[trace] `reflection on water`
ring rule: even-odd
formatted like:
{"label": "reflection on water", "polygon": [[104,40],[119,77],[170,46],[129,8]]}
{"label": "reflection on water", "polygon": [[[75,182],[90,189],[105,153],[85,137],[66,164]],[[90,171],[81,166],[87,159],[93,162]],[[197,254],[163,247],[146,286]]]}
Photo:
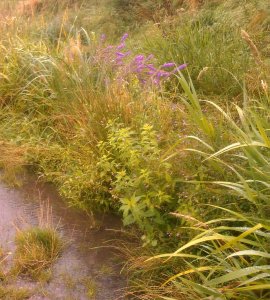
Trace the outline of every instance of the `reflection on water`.
{"label": "reflection on water", "polygon": [[38,183],[31,179],[28,182],[21,190],[9,189],[0,183],[0,245],[7,251],[13,252],[14,248],[14,238],[16,231],[16,227],[23,228],[26,226],[39,224],[39,220],[41,203],[48,202],[52,209],[52,219],[55,226],[58,226],[60,232],[64,238],[68,242],[62,255],[52,269],[52,277],[49,283],[30,282],[29,279],[21,278],[16,284],[19,286],[30,287],[36,291],[31,299],[35,300],[42,299],[78,299],[115,300],[122,294],[121,290],[125,285],[125,279],[119,275],[120,271],[119,262],[111,247],[107,247],[106,241],[116,239],[118,234],[116,230],[120,228],[121,224],[118,218],[106,215],[95,217],[95,221],[89,216],[83,212],[68,207],[66,203],[61,199],[52,186]]}

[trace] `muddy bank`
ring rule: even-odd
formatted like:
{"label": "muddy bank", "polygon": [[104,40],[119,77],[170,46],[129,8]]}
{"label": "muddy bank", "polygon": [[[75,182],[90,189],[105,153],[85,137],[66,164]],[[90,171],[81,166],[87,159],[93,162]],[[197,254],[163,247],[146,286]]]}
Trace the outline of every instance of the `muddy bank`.
{"label": "muddy bank", "polygon": [[[28,278],[18,278],[11,284],[20,287],[27,287],[31,289],[33,293],[30,299],[34,300],[37,299],[78,299],[115,300],[122,296],[125,285],[125,280],[124,276],[120,275],[121,267],[121,262],[115,253],[112,247],[108,247],[108,241],[114,240],[113,244],[117,245],[116,239],[120,237],[118,231],[121,227],[121,222],[117,217],[106,215],[101,215],[93,217],[89,216],[85,213],[69,207],[59,196],[55,190],[51,185],[39,183],[33,179],[29,179],[28,183],[19,189],[10,189],[0,182],[0,245],[6,253],[10,251],[9,264],[12,260],[12,254],[14,251],[14,239],[16,231],[16,227],[21,228],[26,228],[40,223],[40,217],[42,222],[48,220],[57,226],[60,233],[67,242],[67,244],[62,255],[52,268],[51,273],[47,281],[33,281]],[[48,214],[48,207],[48,202],[52,212]]]}

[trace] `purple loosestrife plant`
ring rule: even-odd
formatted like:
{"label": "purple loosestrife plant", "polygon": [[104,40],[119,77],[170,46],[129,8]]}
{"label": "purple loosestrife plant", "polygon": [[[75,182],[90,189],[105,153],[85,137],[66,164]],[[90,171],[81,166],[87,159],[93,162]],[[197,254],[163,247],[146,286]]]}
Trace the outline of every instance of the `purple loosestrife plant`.
{"label": "purple loosestrife plant", "polygon": [[[122,37],[119,45],[110,45],[104,48],[104,43],[97,49],[95,58],[93,59],[100,65],[105,65],[107,70],[107,74],[111,74],[113,80],[115,80],[121,84],[130,82],[134,77],[138,79],[139,83],[143,86],[150,85],[160,86],[161,83],[169,78],[176,73],[186,68],[188,64],[177,65],[173,62],[168,62],[159,67],[155,66],[155,58],[153,54],[146,56],[141,54],[139,55],[132,55],[132,51],[126,49],[126,41],[128,38],[128,33],[125,33]],[[105,41],[105,36],[101,35],[101,40]],[[107,78],[105,82],[109,82]]]}
{"label": "purple loosestrife plant", "polygon": [[121,41],[121,42],[125,42],[127,39],[129,35],[127,34],[129,33],[126,33],[122,36]]}

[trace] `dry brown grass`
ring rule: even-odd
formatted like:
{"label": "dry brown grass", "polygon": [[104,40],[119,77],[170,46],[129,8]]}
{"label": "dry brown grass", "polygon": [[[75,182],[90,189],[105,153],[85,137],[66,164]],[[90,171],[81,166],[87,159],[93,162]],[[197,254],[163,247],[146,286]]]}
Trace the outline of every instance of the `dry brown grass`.
{"label": "dry brown grass", "polygon": [[26,163],[26,155],[28,150],[28,146],[20,146],[14,145],[10,143],[4,142],[0,140],[0,154],[1,152],[0,161],[0,168],[4,171],[1,179],[8,184],[13,186],[17,186],[21,184],[21,180],[19,178],[23,170]]}
{"label": "dry brown grass", "polygon": [[67,63],[78,62],[82,61],[83,53],[85,52],[85,48],[83,48],[80,38],[72,38],[70,39],[69,39],[68,43],[64,49],[64,57]]}
{"label": "dry brown grass", "polygon": [[39,9],[42,5],[43,1],[41,0],[20,0],[17,5],[15,10],[18,15],[33,16],[34,16]]}
{"label": "dry brown grass", "polygon": [[202,1],[198,0],[188,0],[190,8],[190,9],[194,11],[198,9]]}
{"label": "dry brown grass", "polygon": [[219,1],[220,2],[225,0],[207,0],[209,1],[205,0],[188,0],[186,1],[188,5],[190,10],[192,11],[196,11],[202,7],[202,6],[208,2],[215,2]]}
{"label": "dry brown grass", "polygon": [[250,36],[245,30],[241,30],[241,36],[243,40],[247,43],[250,49],[255,61],[258,65],[261,65],[262,63],[261,55],[257,47],[253,41]]}

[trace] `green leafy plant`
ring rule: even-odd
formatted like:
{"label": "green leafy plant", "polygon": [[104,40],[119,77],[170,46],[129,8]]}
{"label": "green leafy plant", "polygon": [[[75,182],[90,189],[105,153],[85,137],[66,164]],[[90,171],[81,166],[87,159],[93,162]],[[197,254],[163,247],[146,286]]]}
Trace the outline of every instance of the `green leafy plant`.
{"label": "green leafy plant", "polygon": [[107,140],[99,143],[100,158],[97,164],[99,180],[101,181],[105,192],[112,197],[112,203],[115,202],[122,212],[125,225],[136,224],[144,231],[151,235],[157,227],[166,225],[162,216],[168,211],[168,207],[172,206],[173,194],[173,180],[171,176],[171,167],[169,163],[162,161],[161,154],[161,150],[158,144],[157,135],[152,126],[148,124],[143,125],[140,129],[138,133],[130,128],[116,122],[110,122],[107,127],[108,129],[108,136]]}

